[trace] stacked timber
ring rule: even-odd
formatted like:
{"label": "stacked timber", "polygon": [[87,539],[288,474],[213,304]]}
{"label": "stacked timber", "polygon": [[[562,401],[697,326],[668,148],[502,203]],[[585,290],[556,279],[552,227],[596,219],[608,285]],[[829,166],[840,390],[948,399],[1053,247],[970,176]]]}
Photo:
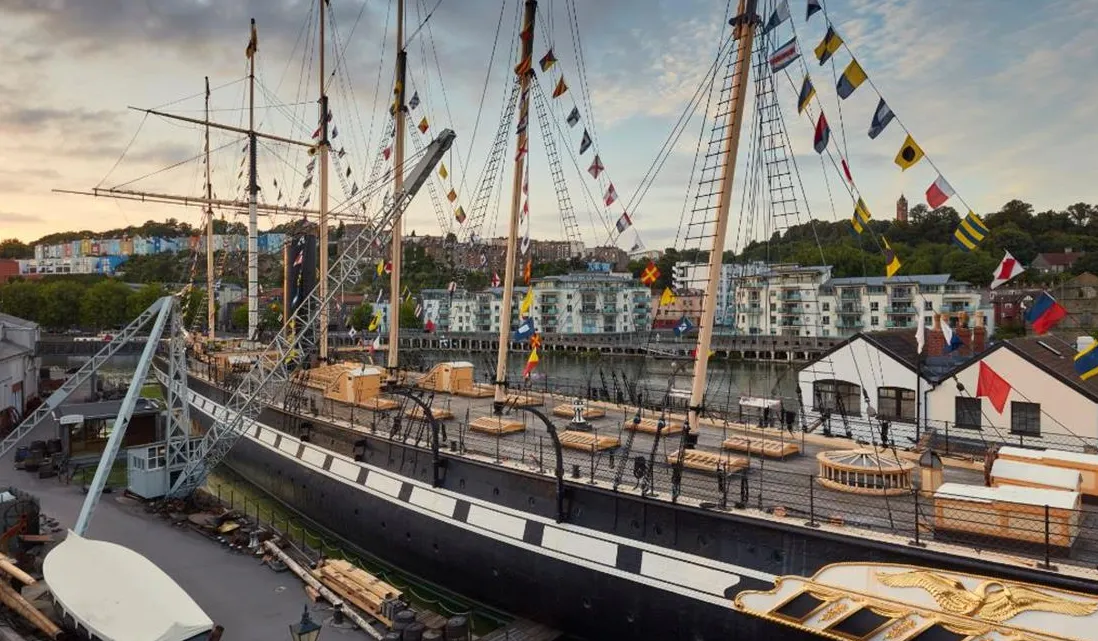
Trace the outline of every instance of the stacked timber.
{"label": "stacked timber", "polygon": [[388,627],[392,627],[397,612],[405,607],[402,598],[402,593],[391,585],[346,561],[333,559],[321,560],[311,574],[325,586],[345,601],[380,621]]}
{"label": "stacked timber", "polygon": [[18,567],[13,559],[0,554],[0,575],[3,579],[0,583],[0,602],[9,608],[51,639],[57,638],[62,632],[61,628],[32,604],[17,590],[12,586],[13,582],[18,582],[28,586],[35,585],[37,581]]}

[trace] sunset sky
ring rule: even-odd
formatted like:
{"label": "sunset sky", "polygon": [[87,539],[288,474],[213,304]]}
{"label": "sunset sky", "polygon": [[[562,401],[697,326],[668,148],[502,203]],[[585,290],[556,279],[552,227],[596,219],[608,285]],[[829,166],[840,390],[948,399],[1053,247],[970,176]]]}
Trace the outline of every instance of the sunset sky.
{"label": "sunset sky", "polygon": [[[213,120],[246,127],[246,56],[249,17],[257,20],[259,32],[257,123],[262,131],[308,140],[317,118],[316,1],[206,0],[0,0],[0,237],[30,241],[53,231],[107,229],[172,216],[198,225],[200,210],[53,194],[50,190],[116,186],[194,196],[202,192],[201,129],[127,110],[130,104],[201,118],[203,77],[211,77]],[[1018,0],[830,0],[826,13],[805,21],[804,0],[790,0],[792,17],[767,41],[776,46],[796,35],[832,130],[830,150],[847,158],[861,193],[877,219],[889,217],[900,193],[918,203],[937,174],[927,161],[903,173],[892,162],[905,134],[896,121],[875,141],[865,135],[878,96],[867,82],[838,106],[834,82],[851,57],[844,49],[823,67],[811,55],[830,18],[888,104],[968,205],[985,213],[1016,197],[1032,203],[1038,211],[1097,201],[1094,110],[1098,96],[1098,2],[1083,0],[1035,3]],[[636,202],[645,174],[709,67],[722,37],[728,34],[725,3],[711,0],[541,0],[534,60],[552,44],[559,66],[538,79],[547,95],[562,72],[570,92],[553,102],[552,127],[584,239],[589,246],[606,243],[607,228],[629,202],[635,226],[617,243],[627,250],[637,235],[650,248],[675,245],[680,220],[694,203],[690,177],[700,136],[697,117],[682,135],[650,189]],[[412,117],[428,116],[432,134],[445,126],[457,131],[456,150],[445,160],[461,203],[468,212],[500,118],[515,52],[518,1],[478,0],[408,0],[410,86],[424,101]],[[393,74],[393,4],[388,0],[331,0],[328,67],[337,69],[329,85],[335,124],[352,173],[347,183],[365,187],[380,150]],[[813,123],[792,106],[805,69],[798,60],[775,83],[808,198],[799,215],[828,220],[850,217],[850,199],[835,169],[812,150]],[[562,237],[540,126],[532,112],[530,199],[534,237]],[[267,144],[260,153],[262,199],[274,203],[276,178],[290,201],[298,201],[307,157],[301,149]],[[219,198],[241,197],[239,137],[217,131],[213,136],[213,183]],[[604,186],[585,173],[593,153],[577,156],[580,132],[586,124],[621,201],[602,212]],[[489,212],[483,235],[501,234],[509,200],[515,128],[509,127],[499,222]],[[412,206],[406,228],[435,235],[441,228],[426,190]],[[562,119],[575,101],[583,113],[582,125],[570,130]],[[436,184],[444,217],[451,220],[445,184]],[[333,179],[333,203],[345,200],[342,185]],[[287,219],[261,217],[261,229]],[[577,59],[574,34],[582,46],[582,68]],[[570,6],[576,9],[577,34],[571,28]],[[745,131],[741,152],[749,148],[752,132]],[[750,175],[741,156],[739,178]]]}

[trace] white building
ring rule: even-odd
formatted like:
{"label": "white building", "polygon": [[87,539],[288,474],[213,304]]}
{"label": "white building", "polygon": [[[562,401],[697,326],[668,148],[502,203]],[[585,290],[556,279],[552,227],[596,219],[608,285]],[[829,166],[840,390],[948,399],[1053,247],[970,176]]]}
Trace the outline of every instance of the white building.
{"label": "white building", "polygon": [[779,264],[759,273],[744,276],[737,281],[735,292],[735,326],[738,334],[763,335],[822,336],[821,329],[822,314],[819,300],[821,286],[831,278],[831,266],[803,266]]}
{"label": "white building", "polygon": [[[951,439],[979,442],[1006,442],[1028,446],[1075,450],[1098,445],[1098,380],[1083,381],[1074,370],[1075,347],[1051,336],[1018,338],[1000,342],[950,373],[949,377],[927,394],[927,415],[931,425],[949,425]],[[1002,412],[997,412],[989,398],[976,396],[981,362],[1006,381],[1011,388]],[[957,381],[964,387],[958,390]]]}
{"label": "white building", "polygon": [[[715,326],[730,326],[735,324],[736,284],[744,277],[757,275],[770,270],[769,266],[760,261],[749,263],[725,263],[721,265],[721,274],[718,282]],[[673,268],[672,283],[676,290],[706,290],[709,271],[708,263],[691,263],[682,261],[675,264]]]}
{"label": "white building", "polygon": [[967,282],[956,281],[948,274],[903,276],[891,278],[877,277],[834,278],[821,285],[819,292],[819,336],[850,336],[860,331],[878,331],[888,329],[915,328],[917,318],[922,317],[925,325],[932,326],[935,312],[956,316],[973,316],[981,307],[981,293]]}
{"label": "white building", "polygon": [[40,327],[35,323],[0,313],[0,412],[8,412],[12,407],[19,417],[23,417],[27,400],[38,395],[38,379],[41,360],[35,353],[40,334]]}
{"label": "white building", "polygon": [[[798,384],[805,409],[817,412],[828,411],[868,420],[874,415],[881,419],[911,423],[915,423],[917,391],[926,392],[933,386],[928,374],[920,371],[917,365],[917,346],[913,332],[880,332],[871,334],[859,334],[833,348],[808,365],[798,373]],[[866,397],[873,410],[866,406]]]}
{"label": "white building", "polygon": [[[537,331],[549,333],[623,333],[647,330],[651,321],[651,294],[649,288],[641,285],[629,274],[585,272],[542,278],[533,280],[534,298],[531,313]],[[425,312],[439,324],[440,330],[458,333],[484,332],[497,333],[500,327],[502,288],[493,288],[480,292],[456,291],[452,298],[446,290],[430,290],[423,293]],[[516,287],[513,295],[512,314],[509,325],[514,328],[518,324],[520,304],[528,288]]]}

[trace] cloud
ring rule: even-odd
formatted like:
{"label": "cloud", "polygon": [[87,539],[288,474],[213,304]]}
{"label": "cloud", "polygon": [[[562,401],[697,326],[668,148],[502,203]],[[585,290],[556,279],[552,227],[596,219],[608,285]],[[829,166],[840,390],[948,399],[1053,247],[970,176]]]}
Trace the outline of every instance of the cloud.
{"label": "cloud", "polygon": [[42,221],[41,217],[34,215],[16,212],[0,211],[0,222],[14,224],[22,224],[37,223]]}

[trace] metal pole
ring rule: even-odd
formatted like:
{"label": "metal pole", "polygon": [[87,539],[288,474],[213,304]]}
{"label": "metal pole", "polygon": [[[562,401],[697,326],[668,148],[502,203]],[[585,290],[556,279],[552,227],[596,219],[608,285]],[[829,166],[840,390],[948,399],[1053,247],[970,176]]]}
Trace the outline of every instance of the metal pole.
{"label": "metal pole", "polygon": [[[506,399],[507,361],[515,272],[516,255],[525,161],[525,152],[528,148],[528,127],[518,132],[512,190],[512,198],[501,309],[494,400],[498,413]],[[532,62],[533,36],[537,5],[536,0],[526,0],[524,12],[522,33],[528,33],[530,37],[520,37],[520,66],[525,62]],[[523,122],[528,116],[528,93],[531,71],[519,73],[519,122]]]}
{"label": "metal pole", "polygon": [[733,37],[739,41],[735,66],[733,73],[734,82],[731,98],[722,156],[724,164],[712,247],[708,259],[708,279],[703,299],[696,353],[693,383],[688,411],[688,425],[698,426],[705,392],[709,350],[712,338],[721,268],[731,203],[737,154],[748,87],[748,80],[754,36],[758,18],[754,13],[756,2],[752,0],[739,0],[737,16],[731,20],[735,32]]}
{"label": "metal pole", "polygon": [[[208,326],[207,335],[210,340],[215,338],[216,304],[214,269],[214,242],[214,221],[212,205],[207,204],[206,213],[207,217],[206,234],[207,307],[207,322]],[[207,123],[205,127],[205,140],[204,144],[205,162],[206,196],[207,200],[212,200],[212,190],[210,156],[210,137],[209,117],[210,89],[208,76],[205,76],[205,115]]]}
{"label": "metal pole", "polygon": [[326,81],[325,66],[325,20],[327,0],[319,0],[319,80],[320,102],[320,126],[321,136],[317,151],[320,157],[319,162],[319,217],[318,230],[319,252],[319,297],[321,306],[318,319],[319,331],[319,357],[322,362],[328,359],[328,321],[329,317],[328,284],[329,257],[328,252],[328,150],[329,146],[328,129],[328,117],[329,109],[325,86]]}
{"label": "metal pole", "polygon": [[[249,57],[249,194],[248,199],[249,209],[248,245],[247,250],[248,272],[248,337],[251,342],[258,339],[258,251],[257,228],[258,221],[257,198],[258,191],[257,176],[257,139],[255,135],[254,110],[255,84],[255,50]],[[255,20],[252,18],[252,33],[255,34]]]}
{"label": "metal pole", "polygon": [[[396,61],[395,108],[394,112],[395,136],[393,147],[393,194],[402,192],[404,182],[405,136],[406,121],[405,116],[404,85],[406,78],[406,67],[407,55],[404,45],[404,0],[397,0],[397,16],[396,39],[398,50]],[[402,216],[394,218],[391,242],[391,255],[389,329],[387,360],[387,367],[390,379],[395,379],[397,375],[399,344],[401,289],[401,274],[403,254],[402,239]]]}

